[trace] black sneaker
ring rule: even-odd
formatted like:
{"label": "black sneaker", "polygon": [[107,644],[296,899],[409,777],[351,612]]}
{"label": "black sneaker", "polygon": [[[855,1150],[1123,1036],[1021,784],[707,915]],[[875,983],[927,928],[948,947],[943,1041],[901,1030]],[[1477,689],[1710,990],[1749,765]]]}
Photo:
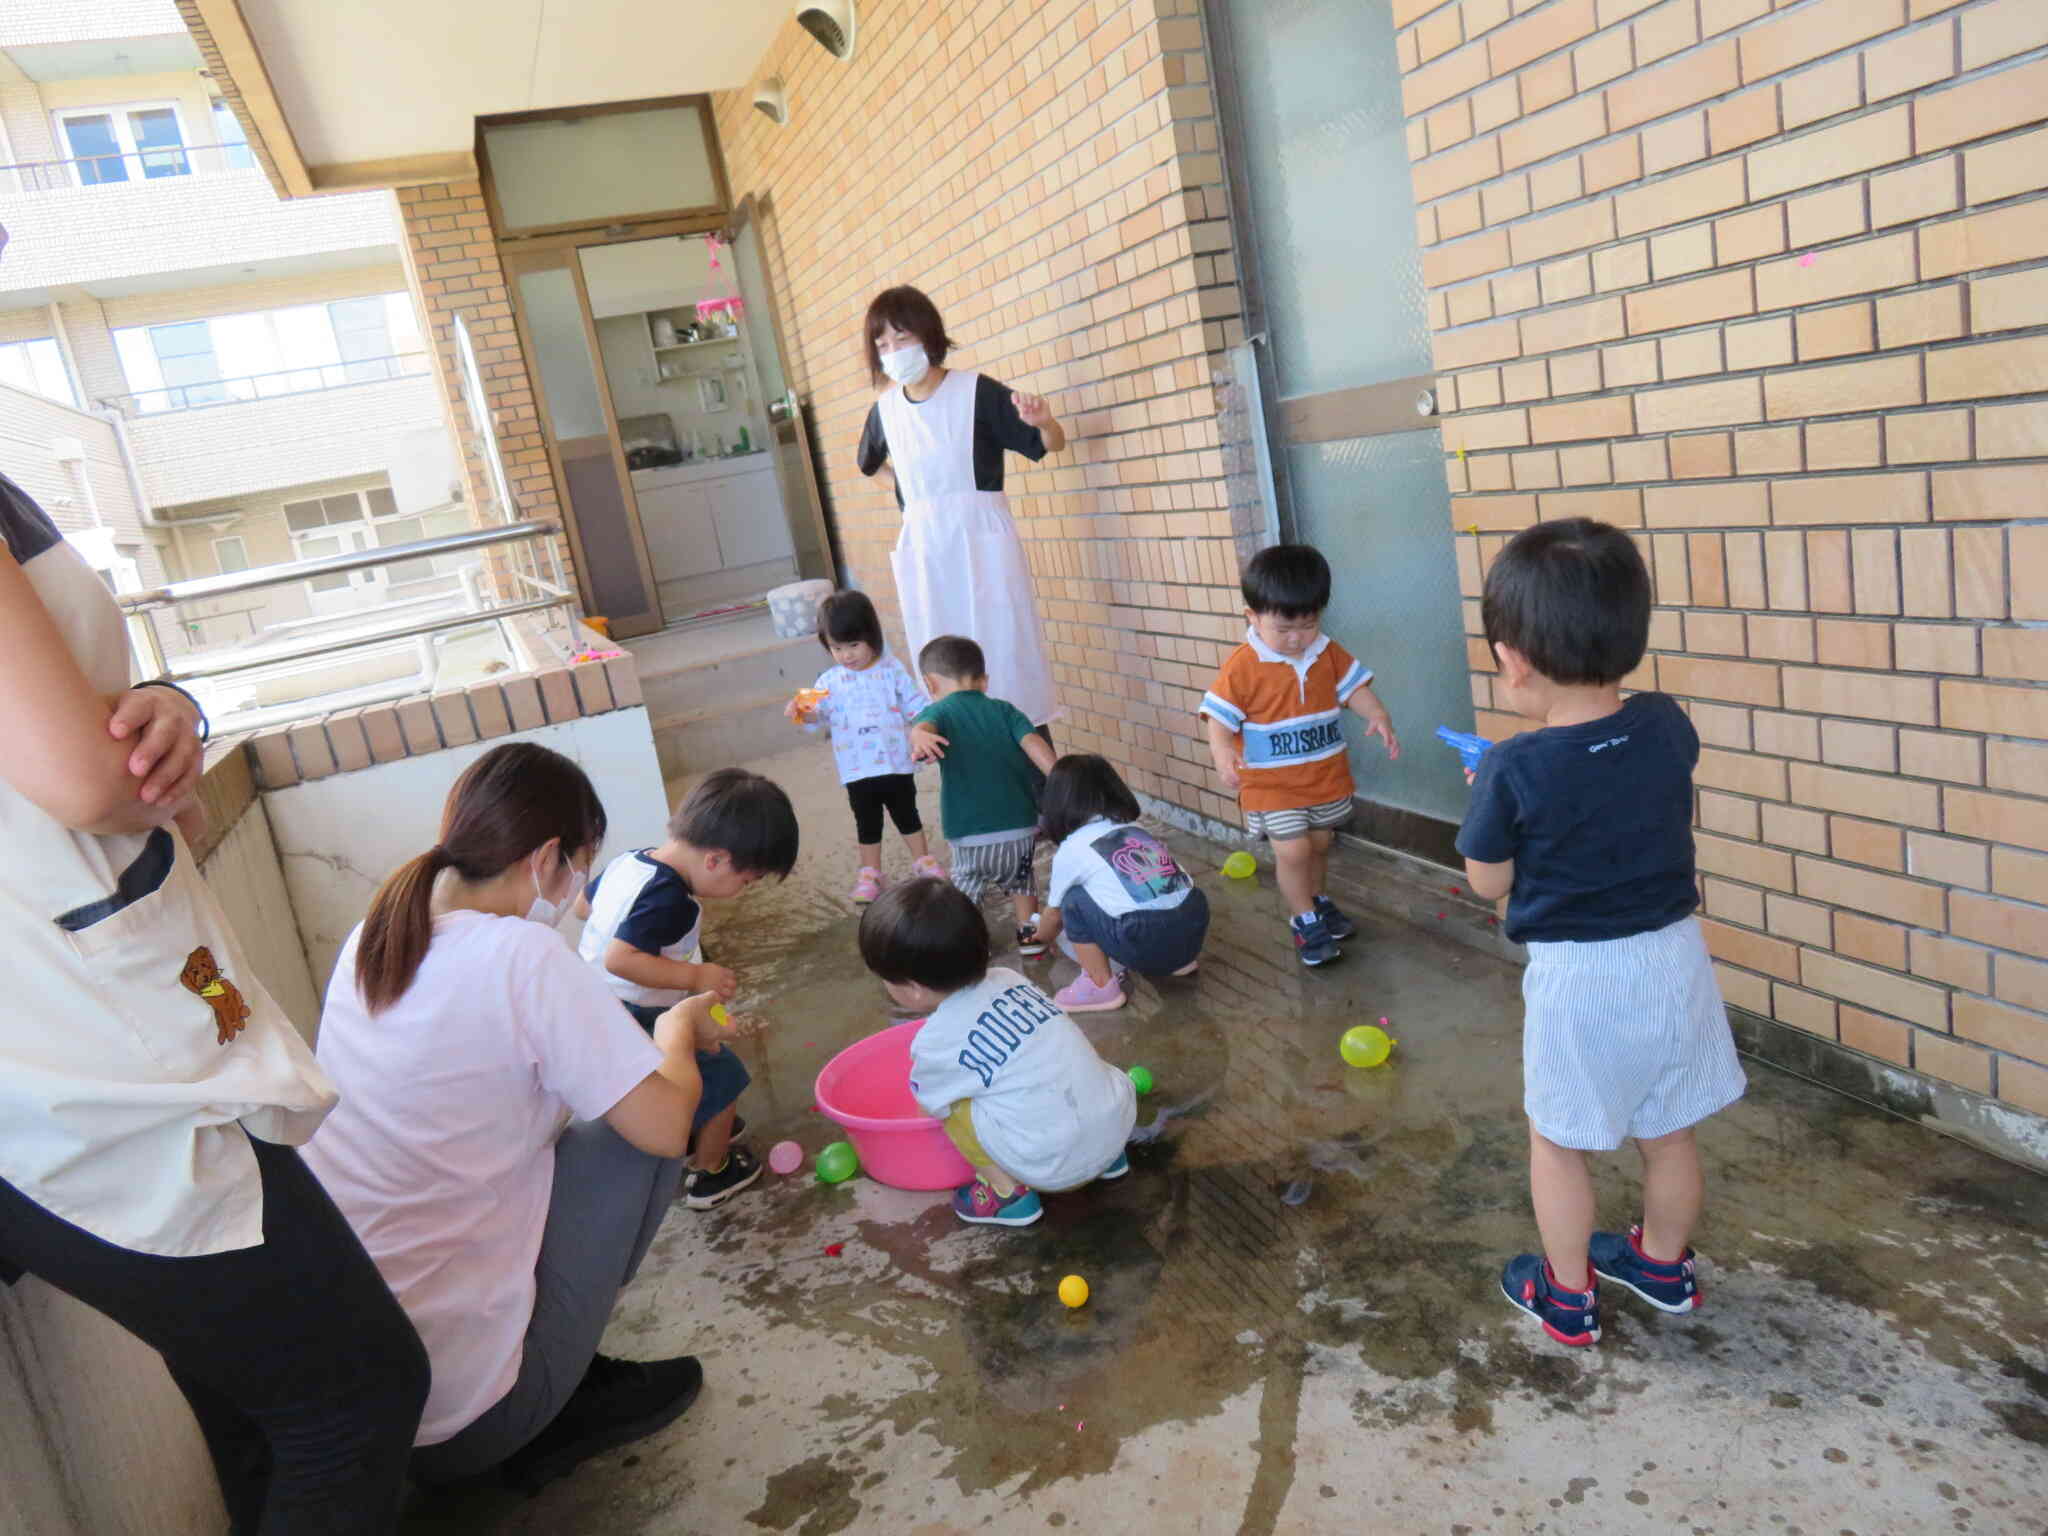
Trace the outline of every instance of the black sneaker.
{"label": "black sneaker", "polygon": [[645,1363],[624,1361],[597,1354],[563,1409],[540,1435],[504,1462],[499,1473],[506,1486],[532,1496],[591,1456],[636,1441],[668,1425],[691,1406],[704,1384],[701,1366],[693,1356]]}
{"label": "black sneaker", "polygon": [[1355,922],[1343,912],[1327,896],[1319,895],[1314,899],[1314,913],[1322,920],[1333,939],[1340,942],[1355,937],[1358,931]]}
{"label": "black sneaker", "polygon": [[1290,920],[1290,931],[1302,962],[1305,966],[1318,967],[1339,957],[1341,951],[1325,920],[1319,915],[1305,919],[1298,915]]}
{"label": "black sneaker", "polygon": [[[736,1145],[740,1143],[747,1127],[744,1117],[736,1115],[729,1136],[729,1145]],[[698,1133],[693,1128],[685,1154],[685,1156],[694,1155]]]}
{"label": "black sneaker", "polygon": [[735,1144],[729,1147],[725,1164],[716,1171],[692,1169],[686,1173],[682,1194],[687,1207],[700,1210],[718,1206],[760,1178],[762,1165],[748,1149]]}
{"label": "black sneaker", "polygon": [[1040,938],[1036,924],[1021,924],[1016,927],[1016,940],[1020,955],[1028,957],[1042,955],[1047,947],[1045,941]]}

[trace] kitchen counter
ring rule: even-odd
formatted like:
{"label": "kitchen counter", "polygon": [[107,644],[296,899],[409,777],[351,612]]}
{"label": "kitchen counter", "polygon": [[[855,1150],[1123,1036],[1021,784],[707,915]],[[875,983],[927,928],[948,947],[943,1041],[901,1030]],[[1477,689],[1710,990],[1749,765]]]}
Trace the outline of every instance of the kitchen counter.
{"label": "kitchen counter", "polygon": [[770,470],[772,466],[767,451],[758,449],[742,454],[735,454],[631,472],[631,481],[636,490],[648,490],[677,485],[695,484],[737,475]]}

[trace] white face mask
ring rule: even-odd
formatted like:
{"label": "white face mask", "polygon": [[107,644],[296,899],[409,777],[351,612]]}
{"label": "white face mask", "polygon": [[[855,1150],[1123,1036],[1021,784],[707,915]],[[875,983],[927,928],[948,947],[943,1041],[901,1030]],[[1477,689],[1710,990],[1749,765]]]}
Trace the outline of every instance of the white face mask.
{"label": "white face mask", "polygon": [[[559,923],[564,908],[568,901],[568,892],[561,901],[550,900],[543,894],[539,869],[534,867],[531,871],[534,883],[535,897],[526,914],[526,919],[553,928]],[[582,880],[571,864],[571,878],[570,892],[574,891]]]}
{"label": "white face mask", "polygon": [[882,370],[889,379],[901,385],[911,385],[922,379],[929,370],[929,359],[923,344],[915,342],[898,350],[879,354]]}

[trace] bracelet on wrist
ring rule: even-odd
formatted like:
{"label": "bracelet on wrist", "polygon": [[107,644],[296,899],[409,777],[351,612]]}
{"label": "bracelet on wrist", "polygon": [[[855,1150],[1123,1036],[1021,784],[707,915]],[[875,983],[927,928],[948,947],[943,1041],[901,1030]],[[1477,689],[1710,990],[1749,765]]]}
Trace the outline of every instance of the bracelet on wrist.
{"label": "bracelet on wrist", "polygon": [[166,679],[151,679],[136,684],[136,688],[161,688],[178,694],[189,702],[199,717],[198,736],[202,744],[210,739],[211,729],[210,720],[198,699],[185,688]]}

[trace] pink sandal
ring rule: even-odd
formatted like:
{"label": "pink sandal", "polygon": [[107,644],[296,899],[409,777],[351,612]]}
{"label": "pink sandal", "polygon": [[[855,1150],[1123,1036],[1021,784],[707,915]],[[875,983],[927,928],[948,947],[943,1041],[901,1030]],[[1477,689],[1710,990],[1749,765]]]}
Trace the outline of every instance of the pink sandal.
{"label": "pink sandal", "polygon": [[884,877],[879,869],[864,866],[860,869],[857,881],[850,893],[850,900],[857,904],[870,903],[878,897],[884,887]]}

